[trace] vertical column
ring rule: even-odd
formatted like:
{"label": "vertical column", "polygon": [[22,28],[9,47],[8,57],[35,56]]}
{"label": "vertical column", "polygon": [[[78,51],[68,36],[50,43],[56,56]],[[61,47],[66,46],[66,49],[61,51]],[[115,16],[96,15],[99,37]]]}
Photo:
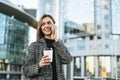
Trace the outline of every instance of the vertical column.
{"label": "vertical column", "polygon": [[67,65],[63,65],[64,70],[63,68],[64,71],[65,79],[67,79]]}
{"label": "vertical column", "polygon": [[113,67],[114,63],[114,59],[115,61],[114,56],[111,56],[110,64],[111,62],[110,66],[111,64],[111,78],[114,78],[114,65]]}
{"label": "vertical column", "polygon": [[117,55],[115,55],[115,59],[116,65],[116,80],[118,80],[118,64],[117,59]]}
{"label": "vertical column", "polygon": [[71,65],[71,71],[70,80],[73,80],[73,75],[74,77],[73,73],[74,74],[73,70],[74,72],[73,68],[74,70],[73,65],[73,60],[70,65]]}
{"label": "vertical column", "polygon": [[99,56],[95,56],[95,77],[96,77],[100,76],[98,74],[99,70],[98,57]]}
{"label": "vertical column", "polygon": [[[21,80],[25,80],[25,78],[23,74],[21,75]],[[21,72],[23,73],[23,69],[22,68],[24,67],[21,67]]]}
{"label": "vertical column", "polygon": [[[10,64],[8,64],[7,67],[7,72],[11,71],[10,70]],[[7,77],[8,80],[10,77],[9,73],[8,72],[6,77]]]}
{"label": "vertical column", "polygon": [[81,56],[81,77],[84,77],[85,69],[85,63],[84,56]]}

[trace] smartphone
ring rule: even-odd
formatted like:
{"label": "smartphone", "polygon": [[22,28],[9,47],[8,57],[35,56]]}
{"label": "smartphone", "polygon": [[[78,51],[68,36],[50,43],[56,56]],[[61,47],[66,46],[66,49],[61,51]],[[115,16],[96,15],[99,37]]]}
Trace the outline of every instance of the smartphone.
{"label": "smartphone", "polygon": [[53,27],[51,29],[51,34],[53,34],[54,36],[55,31]]}

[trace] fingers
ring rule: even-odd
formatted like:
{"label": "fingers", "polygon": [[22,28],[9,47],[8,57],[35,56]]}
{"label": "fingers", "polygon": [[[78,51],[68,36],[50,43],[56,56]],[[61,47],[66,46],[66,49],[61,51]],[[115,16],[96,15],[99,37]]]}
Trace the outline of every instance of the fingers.
{"label": "fingers", "polygon": [[57,33],[57,27],[54,23],[53,25],[54,33]]}
{"label": "fingers", "polygon": [[47,56],[49,55],[45,55],[44,57],[43,55],[42,61],[45,63],[50,63],[51,59]]}
{"label": "fingers", "polygon": [[52,36],[51,34],[51,39],[54,39],[56,42],[58,39],[57,31],[57,27],[54,23],[53,25],[52,23],[53,29],[54,30]]}
{"label": "fingers", "polygon": [[45,57],[44,55],[39,63],[39,66],[40,68],[50,64],[51,60],[48,56],[49,55],[45,55]]}

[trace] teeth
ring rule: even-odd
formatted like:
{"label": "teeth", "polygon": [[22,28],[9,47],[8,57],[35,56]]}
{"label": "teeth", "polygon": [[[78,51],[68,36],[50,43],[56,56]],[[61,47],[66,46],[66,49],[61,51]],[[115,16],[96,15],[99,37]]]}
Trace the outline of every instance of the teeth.
{"label": "teeth", "polygon": [[50,31],[52,29],[49,28],[45,28],[46,31]]}

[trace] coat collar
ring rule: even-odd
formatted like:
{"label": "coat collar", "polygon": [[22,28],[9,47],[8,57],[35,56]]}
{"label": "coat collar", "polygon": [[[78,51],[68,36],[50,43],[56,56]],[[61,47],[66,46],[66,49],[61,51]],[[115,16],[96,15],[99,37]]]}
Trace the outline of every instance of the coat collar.
{"label": "coat collar", "polygon": [[39,39],[38,42],[45,42],[45,38],[43,37]]}

